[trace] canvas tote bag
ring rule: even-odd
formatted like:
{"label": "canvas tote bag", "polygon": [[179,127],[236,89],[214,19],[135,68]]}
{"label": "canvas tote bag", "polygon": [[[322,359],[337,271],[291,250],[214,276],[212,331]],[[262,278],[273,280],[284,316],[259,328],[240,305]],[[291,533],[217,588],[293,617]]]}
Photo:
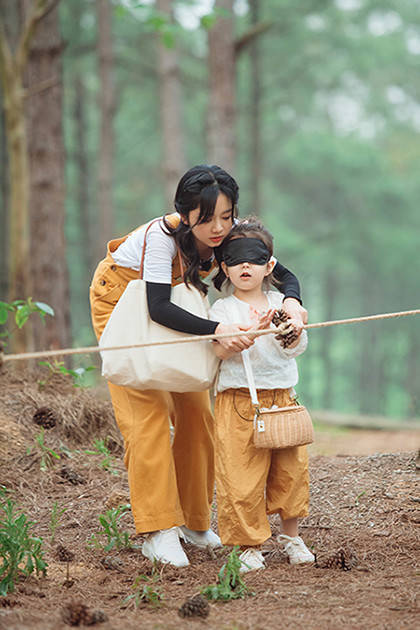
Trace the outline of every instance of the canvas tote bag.
{"label": "canvas tote bag", "polygon": [[[189,343],[107,351],[101,352],[102,364],[102,375],[112,383],[141,390],[152,389],[176,392],[202,391],[210,388],[214,381],[219,361],[211,348],[211,341],[194,341]],[[147,232],[153,221],[145,232],[139,278],[129,282],[124,292],[113,310],[99,341],[99,346],[103,348],[111,346],[138,344],[156,341],[175,340],[186,335],[173,330],[152,321],[149,315],[146,292],[146,284],[143,278],[143,271]],[[209,302],[195,287],[182,283],[173,287],[171,291],[171,302],[199,317],[208,318]],[[178,250],[181,274],[183,270],[181,257]]]}

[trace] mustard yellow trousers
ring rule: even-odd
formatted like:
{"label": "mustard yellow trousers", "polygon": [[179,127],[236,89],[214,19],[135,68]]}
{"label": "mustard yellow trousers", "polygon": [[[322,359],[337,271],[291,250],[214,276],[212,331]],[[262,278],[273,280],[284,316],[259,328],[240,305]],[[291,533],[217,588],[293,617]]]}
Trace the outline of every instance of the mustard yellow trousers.
{"label": "mustard yellow trousers", "polygon": [[[253,419],[253,409],[248,389],[230,389],[217,394],[215,406],[215,432],[216,478],[219,535],[223,544],[247,546],[253,546],[261,544],[271,536],[271,532],[267,514],[279,513],[283,520],[308,516],[309,500],[309,478],[307,450],[305,446],[273,450],[253,447],[253,422],[245,419]],[[273,404],[284,406],[290,403],[290,395],[288,390],[258,390],[258,397],[261,405],[269,407]]]}
{"label": "mustard yellow trousers", "polygon": [[[138,390],[108,383],[116,421],[124,439],[125,451],[124,461],[127,469],[132,511],[137,533],[143,533],[184,524],[195,530],[207,530],[210,525],[210,508],[213,497],[214,477],[213,419],[208,392],[180,393],[171,393],[155,390]],[[114,307],[124,290],[128,281],[136,276],[135,272],[117,266],[109,255],[99,265],[95,273],[90,290],[92,321],[96,336],[100,337]],[[170,417],[174,426],[174,438],[171,445],[170,426]]]}

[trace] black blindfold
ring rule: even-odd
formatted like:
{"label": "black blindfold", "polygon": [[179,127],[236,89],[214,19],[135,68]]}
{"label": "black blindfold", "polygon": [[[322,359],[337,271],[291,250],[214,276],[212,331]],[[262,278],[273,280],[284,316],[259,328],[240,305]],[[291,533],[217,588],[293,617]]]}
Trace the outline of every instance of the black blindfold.
{"label": "black blindfold", "polygon": [[223,249],[223,260],[228,267],[235,266],[246,261],[251,264],[262,265],[266,264],[270,260],[271,255],[264,243],[260,239],[254,238],[241,237],[231,240]]}

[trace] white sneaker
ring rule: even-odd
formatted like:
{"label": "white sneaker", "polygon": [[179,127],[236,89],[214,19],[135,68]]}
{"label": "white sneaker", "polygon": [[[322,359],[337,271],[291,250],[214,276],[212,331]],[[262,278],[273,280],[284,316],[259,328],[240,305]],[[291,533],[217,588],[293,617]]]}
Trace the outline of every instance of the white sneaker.
{"label": "white sneaker", "polygon": [[292,537],[283,534],[278,536],[277,539],[278,543],[286,542],[283,549],[288,556],[290,564],[295,564],[314,563],[315,558],[311,551],[307,548],[304,542],[300,536]]}
{"label": "white sneaker", "polygon": [[169,529],[160,530],[148,535],[142,546],[142,551],[143,555],[153,562],[156,561],[172,565],[178,567],[184,567],[189,565],[189,561],[180,543],[177,526]]}
{"label": "white sneaker", "polygon": [[179,530],[179,535],[185,542],[190,543],[200,548],[206,549],[208,546],[212,549],[222,547],[221,541],[218,535],[214,533],[211,529],[204,531],[198,531],[189,529],[185,526],[182,526],[178,528]]}
{"label": "white sneaker", "polygon": [[239,558],[241,561],[240,573],[243,573],[259,569],[264,569],[265,567],[264,559],[262,553],[259,549],[253,548],[248,548],[239,555]]}

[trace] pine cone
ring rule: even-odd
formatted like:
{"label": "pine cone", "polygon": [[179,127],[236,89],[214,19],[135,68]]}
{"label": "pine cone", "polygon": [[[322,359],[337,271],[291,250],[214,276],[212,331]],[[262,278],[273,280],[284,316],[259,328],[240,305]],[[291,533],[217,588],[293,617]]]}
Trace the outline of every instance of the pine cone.
{"label": "pine cone", "polygon": [[277,327],[282,323],[286,322],[290,318],[289,317],[286,312],[282,309],[283,310],[276,310],[273,316],[272,320],[273,324]]}
{"label": "pine cone", "polygon": [[56,548],[56,556],[59,561],[66,562],[70,562],[74,560],[74,553],[70,551],[65,547],[61,544],[58,544]]}
{"label": "pine cone", "polygon": [[45,429],[50,429],[56,426],[57,422],[57,418],[54,411],[47,407],[39,407],[33,416],[33,422],[40,426],[41,426]]}
{"label": "pine cone", "polygon": [[96,625],[97,623],[101,623],[108,620],[107,616],[102,610],[92,611],[86,605],[79,601],[72,601],[63,608],[61,614],[63,621],[67,624],[73,626],[78,626],[82,625],[87,626]]}
{"label": "pine cone", "polygon": [[72,601],[63,608],[61,612],[61,616],[63,620],[67,625],[74,626],[78,626],[84,623],[84,620],[88,611],[88,609],[86,605],[80,602]]}
{"label": "pine cone", "polygon": [[68,480],[72,485],[84,484],[86,483],[86,479],[73,470],[67,467],[68,466],[63,466],[60,472],[60,476],[64,479]]}
{"label": "pine cone", "polygon": [[349,571],[357,565],[357,558],[355,554],[350,550],[345,548],[340,548],[339,550],[327,558],[326,560],[321,563],[315,563],[320,568],[339,568],[345,571]]}
{"label": "pine cone", "polygon": [[195,595],[184,602],[178,611],[179,616],[184,618],[189,617],[199,617],[206,618],[210,611],[209,602],[201,595]]}

